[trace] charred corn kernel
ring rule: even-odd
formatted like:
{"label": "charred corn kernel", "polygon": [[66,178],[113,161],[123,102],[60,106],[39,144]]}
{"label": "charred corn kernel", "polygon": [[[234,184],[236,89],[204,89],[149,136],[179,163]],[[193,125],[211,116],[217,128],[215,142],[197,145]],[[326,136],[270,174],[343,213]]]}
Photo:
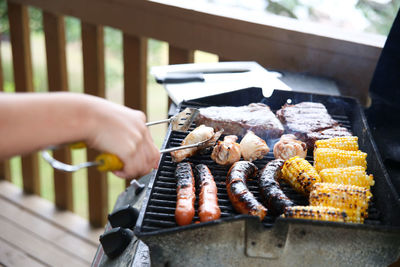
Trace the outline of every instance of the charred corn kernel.
{"label": "charred corn kernel", "polygon": [[329,207],[302,206],[292,206],[285,209],[284,217],[289,218],[307,219],[328,221],[343,222],[346,216],[346,213],[337,208]]}
{"label": "charred corn kernel", "polygon": [[328,148],[318,148],[314,150],[314,165],[315,169],[319,172],[323,169],[330,168],[348,167],[355,166],[361,166],[365,168],[368,166],[366,160],[367,154],[361,151],[348,151],[336,149]]}
{"label": "charred corn kernel", "polygon": [[356,136],[348,136],[344,137],[339,137],[323,140],[319,140],[315,142],[315,148],[331,148],[344,150],[351,151],[355,151],[359,150],[358,141],[358,137]]}
{"label": "charred corn kernel", "polygon": [[338,208],[346,213],[347,217],[345,218],[345,222],[363,223],[365,218],[369,215],[367,212],[370,199],[371,199],[372,195],[369,189],[362,187],[351,185],[342,185],[331,183],[316,183],[314,186],[314,190],[310,194],[309,201],[311,206],[316,206],[333,207]]}
{"label": "charred corn kernel", "polygon": [[286,160],[282,169],[282,179],[286,181],[297,191],[306,195],[308,195],[313,188],[313,184],[317,183],[321,181],[320,177],[312,165],[306,160],[297,156]]}
{"label": "charred corn kernel", "polygon": [[319,174],[321,178],[321,182],[328,183],[345,184],[350,185],[354,185],[369,188],[374,185],[373,175],[367,175],[364,167],[358,166],[352,166],[354,167],[338,168],[330,168],[321,170]]}

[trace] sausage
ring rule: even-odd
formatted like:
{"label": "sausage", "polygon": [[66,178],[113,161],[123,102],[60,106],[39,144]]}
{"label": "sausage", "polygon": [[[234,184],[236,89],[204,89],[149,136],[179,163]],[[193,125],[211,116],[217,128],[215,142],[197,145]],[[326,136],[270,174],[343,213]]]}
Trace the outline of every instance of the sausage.
{"label": "sausage", "polygon": [[220,218],[221,212],[218,203],[217,191],[217,187],[212,174],[208,167],[203,164],[198,164],[195,168],[199,183],[200,187],[199,202],[199,208],[198,212],[201,223],[202,222],[212,221]]}
{"label": "sausage", "polygon": [[257,216],[262,220],[267,215],[267,210],[262,204],[258,202],[254,196],[249,190],[246,185],[246,181],[248,177],[252,177],[256,174],[258,170],[256,166],[252,163],[247,161],[238,161],[232,165],[228,173],[226,180],[227,192],[230,200],[235,209],[239,212],[243,214],[247,214]]}
{"label": "sausage", "polygon": [[280,187],[279,183],[277,182],[281,172],[281,169],[285,160],[277,159],[268,163],[261,172],[258,178],[258,182],[260,190],[261,196],[265,205],[270,209],[274,211],[278,214],[284,214],[285,208],[289,207],[294,206],[293,201],[288,198],[284,193]]}
{"label": "sausage", "polygon": [[175,171],[175,176],[177,180],[177,200],[175,214],[175,220],[178,225],[187,225],[191,223],[195,213],[194,202],[195,204],[195,182],[193,172],[190,163],[184,162],[186,163],[179,163]]}

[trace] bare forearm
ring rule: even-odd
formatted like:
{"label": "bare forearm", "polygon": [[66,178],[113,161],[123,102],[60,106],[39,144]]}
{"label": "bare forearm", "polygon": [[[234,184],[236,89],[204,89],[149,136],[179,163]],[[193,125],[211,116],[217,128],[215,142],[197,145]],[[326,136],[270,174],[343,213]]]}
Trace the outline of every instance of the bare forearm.
{"label": "bare forearm", "polygon": [[100,98],[87,95],[67,93],[26,94],[8,94],[0,93],[0,160],[16,155],[24,154],[44,148],[48,146],[79,141],[84,141],[88,146],[103,152],[107,152],[117,155],[124,163],[123,170],[114,173],[121,177],[129,178],[138,177],[147,173],[158,166],[159,152],[154,144],[149,131],[145,124],[147,118],[143,112],[125,107]]}
{"label": "bare forearm", "polygon": [[0,138],[0,158],[6,158],[15,155],[28,153],[45,147],[52,144],[58,144],[84,140],[88,137],[89,129],[92,125],[90,113],[90,106],[92,101],[91,97],[68,93],[56,93],[54,94],[0,94]]}

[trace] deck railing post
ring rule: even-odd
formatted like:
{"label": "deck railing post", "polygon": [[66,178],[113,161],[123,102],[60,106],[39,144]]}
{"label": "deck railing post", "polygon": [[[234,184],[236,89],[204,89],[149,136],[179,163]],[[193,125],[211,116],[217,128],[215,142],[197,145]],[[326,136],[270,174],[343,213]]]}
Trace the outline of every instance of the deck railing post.
{"label": "deck railing post", "polygon": [[[84,81],[84,89],[85,93],[101,97],[105,97],[105,80],[104,57],[104,38],[103,27],[82,22],[82,42]],[[104,226],[107,221],[108,205],[107,174],[99,172],[96,168],[88,168],[88,181],[89,203],[89,217],[90,223],[94,226]],[[89,148],[87,151],[87,158],[89,161],[95,159],[99,152]]]}
{"label": "deck railing post", "polygon": [[[62,16],[57,15],[47,12],[43,12],[43,23],[45,36],[48,79],[48,83],[49,91],[53,92],[60,91],[68,91],[68,86],[67,73],[65,32],[64,20]],[[72,178],[72,174],[67,172],[63,172],[55,170],[54,176],[55,203],[58,208],[63,209],[73,210]],[[63,148],[58,150],[53,151],[53,156],[62,162],[71,163],[71,153],[69,148]]]}
{"label": "deck railing post", "polygon": [[[123,53],[124,75],[124,102],[125,106],[142,111],[147,114],[147,38],[143,38],[130,35],[123,33]],[[129,186],[129,178],[126,182],[126,186]]]}
{"label": "deck railing post", "polygon": [[[28,11],[26,6],[8,1],[8,11],[10,30],[12,49],[13,65],[15,89],[16,92],[33,92],[32,67],[30,45],[30,35]],[[38,165],[38,154],[36,153],[30,155],[22,156],[22,167],[23,187],[24,193],[29,193],[40,194],[40,183]]]}
{"label": "deck railing post", "polygon": [[[181,48],[178,47],[173,45],[169,45],[169,64],[177,64],[194,63],[194,50],[189,50]],[[170,106],[172,102],[172,101],[168,96],[168,104],[167,108],[169,109]]]}
{"label": "deck railing post", "polygon": [[[11,181],[10,170],[9,165],[9,161],[7,160],[0,162],[0,180],[6,180]],[[4,91],[4,84],[3,73],[1,55],[1,39],[0,42],[0,92]]]}

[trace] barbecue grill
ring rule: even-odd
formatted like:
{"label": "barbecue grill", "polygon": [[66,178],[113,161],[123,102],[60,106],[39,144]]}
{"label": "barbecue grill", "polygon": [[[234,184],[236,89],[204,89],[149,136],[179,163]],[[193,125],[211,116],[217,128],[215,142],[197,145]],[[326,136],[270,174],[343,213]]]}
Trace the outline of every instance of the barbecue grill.
{"label": "barbecue grill", "polygon": [[[151,177],[135,229],[135,235],[149,246],[152,266],[247,266],[270,265],[276,266],[309,265],[365,266],[369,265],[378,266],[387,265],[395,261],[400,256],[400,202],[399,193],[393,185],[380,158],[378,151],[369,131],[363,111],[357,100],[350,98],[282,91],[275,91],[271,97],[265,99],[260,88],[249,88],[238,91],[182,102],[178,107],[177,112],[187,107],[199,108],[209,106],[237,106],[260,102],[267,104],[274,112],[286,103],[294,104],[305,101],[319,102],[325,105],[332,117],[359,137],[359,145],[361,150],[367,153],[368,173],[374,174],[375,184],[372,188],[373,199],[369,209],[369,215],[364,224],[357,224],[291,219],[268,215],[261,223],[257,217],[238,214],[230,203],[224,182],[229,168],[218,165],[210,159],[210,151],[185,160],[195,164],[202,163],[207,165],[214,176],[218,189],[218,200],[221,210],[221,218],[217,221],[202,223],[194,223],[199,220],[197,213],[198,204],[196,200],[196,213],[193,224],[179,227],[175,222],[174,216],[176,201],[176,182],[174,176],[176,166],[168,153],[162,156],[158,170]],[[173,131],[169,128],[163,148],[178,146],[187,134]],[[283,190],[296,204],[303,205],[307,204],[307,199],[293,191],[289,186],[283,184]],[[271,152],[262,159],[253,162],[261,169],[266,163],[274,158]],[[258,199],[259,195],[256,181],[249,181],[248,187]],[[267,140],[268,145],[272,148],[272,140]],[[312,154],[307,159],[312,162]]]}

